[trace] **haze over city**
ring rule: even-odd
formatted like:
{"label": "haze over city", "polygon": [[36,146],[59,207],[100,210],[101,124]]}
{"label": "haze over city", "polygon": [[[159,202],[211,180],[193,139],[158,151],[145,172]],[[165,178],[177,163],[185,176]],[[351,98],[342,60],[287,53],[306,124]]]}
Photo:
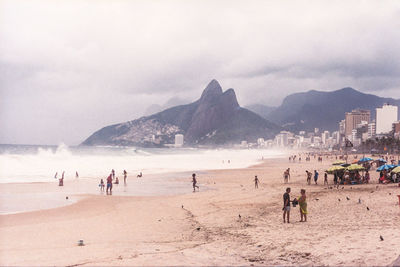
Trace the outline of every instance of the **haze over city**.
{"label": "haze over city", "polygon": [[106,125],[135,119],[143,115],[152,104],[163,105],[173,97],[178,104],[195,101],[212,78],[218,79],[224,90],[234,87],[240,106],[258,103],[277,107],[287,94],[312,90],[330,91],[346,87],[352,87],[362,92],[387,97],[400,98],[400,56],[398,52],[400,45],[400,3],[396,1],[250,1],[56,1],[0,1],[0,124],[0,143],[27,144],[57,144],[61,142],[71,145],[79,144],[94,131]]}

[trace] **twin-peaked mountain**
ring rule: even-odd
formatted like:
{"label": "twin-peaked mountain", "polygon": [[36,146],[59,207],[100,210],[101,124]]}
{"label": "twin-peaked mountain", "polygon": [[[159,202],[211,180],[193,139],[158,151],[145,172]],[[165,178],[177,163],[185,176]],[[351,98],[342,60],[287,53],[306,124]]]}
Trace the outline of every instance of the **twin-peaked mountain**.
{"label": "twin-peaked mountain", "polygon": [[216,80],[212,80],[204,90],[199,100],[186,105],[182,105],[170,108],[158,113],[127,122],[104,127],[93,134],[82,143],[84,145],[120,145],[133,146],[160,147],[166,144],[174,143],[174,138],[176,134],[184,134],[185,144],[194,145],[224,145],[236,143],[245,140],[249,142],[255,142],[257,138],[272,138],[281,128],[256,114],[246,109],[239,106],[234,89],[229,89],[224,92],[219,84]]}

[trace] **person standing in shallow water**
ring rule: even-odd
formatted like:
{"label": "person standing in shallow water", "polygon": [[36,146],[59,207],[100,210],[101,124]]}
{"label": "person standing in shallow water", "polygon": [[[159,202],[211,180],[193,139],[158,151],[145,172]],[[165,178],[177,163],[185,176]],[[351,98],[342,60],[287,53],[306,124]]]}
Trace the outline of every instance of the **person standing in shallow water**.
{"label": "person standing in shallow water", "polygon": [[106,193],[108,194],[112,194],[112,182],[113,178],[112,177],[112,172],[107,178],[107,184]]}
{"label": "person standing in shallow water", "polygon": [[255,189],[258,189],[258,186],[259,180],[256,174],[254,181],[255,183]]}
{"label": "person standing in shallow water", "polygon": [[126,170],[125,170],[123,171],[124,179],[124,183],[126,186],[127,172]]}
{"label": "person standing in shallow water", "polygon": [[283,196],[283,203],[284,201],[283,210],[283,221],[285,224],[287,220],[287,223],[290,223],[289,218],[290,220],[290,193],[291,189],[289,188],[287,188],[286,191]]}
{"label": "person standing in shallow water", "polygon": [[196,174],[194,172],[192,175],[193,190],[194,193],[196,191],[196,187],[199,191],[199,186],[197,186]]}

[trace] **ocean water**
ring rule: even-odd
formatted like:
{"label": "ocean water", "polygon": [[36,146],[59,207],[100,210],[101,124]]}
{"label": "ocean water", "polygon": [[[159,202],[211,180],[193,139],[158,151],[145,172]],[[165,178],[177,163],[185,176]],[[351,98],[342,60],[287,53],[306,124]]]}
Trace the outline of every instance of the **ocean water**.
{"label": "ocean water", "polygon": [[64,144],[57,146],[15,145],[0,145],[0,183],[56,182],[55,173],[58,173],[57,179],[61,177],[62,172],[65,171],[65,180],[74,179],[77,171],[80,178],[93,179],[99,180],[101,178],[105,179],[114,168],[117,177],[123,180],[123,170],[128,171],[128,177],[135,177],[141,171],[143,175],[154,174],[184,172],[192,172],[211,169],[221,169],[244,168],[255,164],[263,158],[282,157],[283,153],[279,151],[256,149],[240,149],[236,150],[224,149],[217,149],[213,150],[189,148],[173,149],[147,149],[127,147],[69,147]]}

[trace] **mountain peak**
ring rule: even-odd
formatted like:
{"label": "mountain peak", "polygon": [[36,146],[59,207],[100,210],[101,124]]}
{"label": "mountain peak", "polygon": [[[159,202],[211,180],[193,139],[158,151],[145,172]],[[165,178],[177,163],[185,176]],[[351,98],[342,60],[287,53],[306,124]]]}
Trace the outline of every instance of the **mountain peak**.
{"label": "mountain peak", "polygon": [[213,79],[207,86],[204,90],[201,96],[201,100],[207,99],[211,99],[219,96],[223,94],[222,88],[218,82],[217,80]]}

